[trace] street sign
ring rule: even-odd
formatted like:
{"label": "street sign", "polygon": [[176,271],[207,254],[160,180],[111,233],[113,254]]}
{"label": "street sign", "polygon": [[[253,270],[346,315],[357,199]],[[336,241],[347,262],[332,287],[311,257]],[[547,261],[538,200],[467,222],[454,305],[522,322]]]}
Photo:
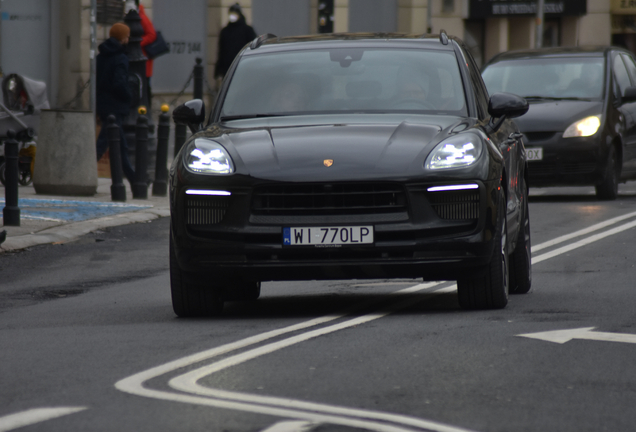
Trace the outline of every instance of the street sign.
{"label": "street sign", "polygon": [[589,327],[583,328],[551,331],[516,335],[519,337],[523,337],[537,339],[555,343],[563,344],[574,339],[629,343],[636,343],[636,335],[632,334],[597,332],[593,331],[594,327]]}

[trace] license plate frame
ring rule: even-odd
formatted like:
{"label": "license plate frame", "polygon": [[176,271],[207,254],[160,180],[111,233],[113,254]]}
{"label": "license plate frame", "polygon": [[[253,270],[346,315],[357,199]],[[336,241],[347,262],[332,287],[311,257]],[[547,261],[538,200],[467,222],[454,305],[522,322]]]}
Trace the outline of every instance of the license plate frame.
{"label": "license plate frame", "polygon": [[541,147],[526,147],[526,151],[527,159],[530,162],[535,161],[539,161],[543,160],[543,148]]}
{"label": "license plate frame", "polygon": [[325,226],[283,227],[282,245],[285,247],[330,247],[369,246],[374,244],[374,227],[370,225],[356,226]]}

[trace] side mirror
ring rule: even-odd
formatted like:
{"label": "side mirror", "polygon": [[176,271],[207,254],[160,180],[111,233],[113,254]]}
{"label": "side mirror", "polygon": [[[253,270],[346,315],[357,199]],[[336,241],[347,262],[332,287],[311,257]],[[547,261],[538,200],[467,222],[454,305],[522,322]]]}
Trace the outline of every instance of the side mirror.
{"label": "side mirror", "polygon": [[627,87],[622,97],[622,103],[627,103],[636,102],[636,87]]}
{"label": "side mirror", "polygon": [[[488,106],[488,112],[491,117],[491,119],[488,125],[489,132],[496,132],[506,118],[514,118],[522,116],[528,111],[529,107],[528,102],[523,98],[517,95],[510,93],[501,92],[491,95]],[[495,118],[499,119],[495,123]]]}
{"label": "side mirror", "polygon": [[205,120],[205,103],[200,99],[193,99],[175,108],[172,115],[175,123],[187,125],[191,130],[194,133],[202,128],[202,124]]}

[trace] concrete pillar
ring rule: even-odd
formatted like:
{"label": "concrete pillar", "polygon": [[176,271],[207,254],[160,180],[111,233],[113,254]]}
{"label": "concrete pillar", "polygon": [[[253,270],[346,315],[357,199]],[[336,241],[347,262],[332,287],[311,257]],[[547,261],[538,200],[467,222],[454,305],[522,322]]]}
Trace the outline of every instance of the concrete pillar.
{"label": "concrete pillar", "polygon": [[349,0],[335,0],[334,5],[334,33],[347,32],[349,28]]}
{"label": "concrete pillar", "polygon": [[417,34],[422,34],[427,32],[427,16],[428,0],[398,0],[398,6],[397,21],[398,19],[397,31],[402,33]]}
{"label": "concrete pillar", "polygon": [[486,62],[495,55],[508,50],[508,34],[509,22],[508,18],[488,18],[486,21],[486,28],[484,62]]}
{"label": "concrete pillar", "polygon": [[95,194],[97,189],[97,174],[94,118],[92,112],[87,111],[42,110],[41,115],[37,149],[34,166],[33,184],[37,194],[46,194],[80,196],[91,196]]}
{"label": "concrete pillar", "polygon": [[508,50],[535,48],[535,37],[536,31],[535,18],[527,17],[516,17],[512,18],[509,18],[508,33]]}
{"label": "concrete pillar", "polygon": [[610,2],[606,0],[587,0],[587,15],[580,17],[577,37],[578,45],[607,45],[611,44],[611,25]]}

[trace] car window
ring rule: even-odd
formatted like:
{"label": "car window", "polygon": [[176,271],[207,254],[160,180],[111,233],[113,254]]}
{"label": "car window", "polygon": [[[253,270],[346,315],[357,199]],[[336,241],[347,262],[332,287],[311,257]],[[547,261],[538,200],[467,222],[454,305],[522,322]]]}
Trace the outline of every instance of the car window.
{"label": "car window", "polygon": [[471,79],[476,95],[476,100],[480,118],[486,118],[488,115],[488,103],[489,97],[487,88],[486,88],[475,61],[471,54],[467,51],[463,51],[468,63],[467,65],[470,72]]}
{"label": "car window", "polygon": [[278,114],[282,115],[320,113],[369,112],[391,113],[408,112],[466,115],[466,103],[457,61],[454,52],[447,52],[406,49],[340,49],[273,52],[244,56],[240,61],[232,78],[221,111],[222,117]]}
{"label": "car window", "polygon": [[613,64],[614,74],[615,78],[620,90],[620,94],[624,93],[625,89],[631,86],[631,84],[627,70],[621,56],[617,55],[614,59]]}
{"label": "car window", "polygon": [[535,58],[511,60],[503,60],[487,66],[481,74],[490,94],[498,92],[509,92],[525,97],[562,98],[574,98],[597,99],[602,98],[604,86],[604,61],[603,57],[587,57],[566,56],[562,57]]}
{"label": "car window", "polygon": [[626,67],[629,76],[631,80],[631,86],[632,86],[636,85],[636,64],[633,58],[629,55],[623,53],[621,56],[622,57]]}

